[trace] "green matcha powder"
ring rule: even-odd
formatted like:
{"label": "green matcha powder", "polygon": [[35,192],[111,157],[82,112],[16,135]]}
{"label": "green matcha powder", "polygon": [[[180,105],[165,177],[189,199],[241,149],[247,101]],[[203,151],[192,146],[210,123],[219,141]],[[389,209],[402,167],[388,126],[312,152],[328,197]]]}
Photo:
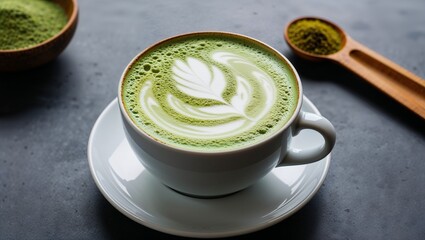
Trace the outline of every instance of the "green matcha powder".
{"label": "green matcha powder", "polygon": [[67,22],[67,16],[63,9],[58,5],[50,1],[44,0],[0,0],[0,50],[11,50],[31,47],[40,43],[56,35],[64,27]]}
{"label": "green matcha powder", "polygon": [[334,53],[338,51],[342,48],[342,38],[337,30],[327,23],[319,20],[311,19],[302,19],[292,24],[288,29],[288,36],[291,42],[299,48],[309,53],[313,54],[324,55],[328,55]]}

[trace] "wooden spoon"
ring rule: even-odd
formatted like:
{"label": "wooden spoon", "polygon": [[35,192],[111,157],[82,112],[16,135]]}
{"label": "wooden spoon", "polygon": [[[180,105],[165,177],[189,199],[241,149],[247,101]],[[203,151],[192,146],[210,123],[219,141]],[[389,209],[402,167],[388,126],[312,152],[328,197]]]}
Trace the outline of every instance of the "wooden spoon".
{"label": "wooden spoon", "polygon": [[[285,40],[291,49],[299,56],[306,59],[314,61],[330,60],[342,65],[402,104],[420,116],[425,120],[425,80],[419,77],[393,62],[352,39],[349,35],[344,32],[339,26],[327,20],[314,17],[302,17],[294,20],[288,24],[285,29],[284,36]],[[303,19],[317,19],[334,27],[339,33],[342,39],[342,47],[338,52],[327,55],[318,55],[307,52],[300,49],[292,43],[288,37],[288,28],[291,24]]]}

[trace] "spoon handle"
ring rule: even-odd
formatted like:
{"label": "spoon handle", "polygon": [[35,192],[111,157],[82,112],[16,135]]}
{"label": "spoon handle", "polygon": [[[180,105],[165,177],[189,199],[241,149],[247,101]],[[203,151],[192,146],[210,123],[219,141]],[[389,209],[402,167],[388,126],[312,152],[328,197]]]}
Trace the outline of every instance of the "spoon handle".
{"label": "spoon handle", "polygon": [[419,77],[393,62],[347,36],[346,46],[337,54],[328,56],[333,60],[339,63],[373,85],[411,110],[420,116],[425,120],[425,80]]}

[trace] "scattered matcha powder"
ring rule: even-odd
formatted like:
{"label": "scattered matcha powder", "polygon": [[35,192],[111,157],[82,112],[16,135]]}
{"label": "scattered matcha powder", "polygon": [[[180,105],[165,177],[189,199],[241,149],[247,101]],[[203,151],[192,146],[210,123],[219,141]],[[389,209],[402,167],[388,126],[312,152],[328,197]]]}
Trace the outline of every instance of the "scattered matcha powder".
{"label": "scattered matcha powder", "polygon": [[336,52],[341,49],[342,45],[342,39],[338,31],[328,24],[322,21],[313,19],[302,19],[290,25],[288,29],[288,37],[293,44],[299,48],[309,53],[321,55],[328,55]]}
{"label": "scattered matcha powder", "polygon": [[67,22],[67,16],[64,10],[60,6],[53,2],[46,0],[0,0],[0,50],[10,50],[26,48],[36,45],[52,37],[59,32],[60,32]]}

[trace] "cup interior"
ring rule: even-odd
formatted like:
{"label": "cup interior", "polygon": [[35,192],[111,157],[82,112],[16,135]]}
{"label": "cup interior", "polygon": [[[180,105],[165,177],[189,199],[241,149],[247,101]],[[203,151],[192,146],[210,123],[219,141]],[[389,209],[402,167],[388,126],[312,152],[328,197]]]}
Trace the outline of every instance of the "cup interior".
{"label": "cup interior", "polygon": [[[124,91],[124,82],[135,65],[138,62],[151,52],[154,51],[163,44],[175,41],[179,41],[186,38],[193,38],[209,36],[217,36],[223,38],[237,39],[256,46],[266,51],[279,60],[280,64],[284,65],[287,70],[289,75],[294,79],[297,92],[296,100],[296,105],[289,118],[284,125],[283,125],[271,135],[268,138],[254,144],[255,145],[267,144],[268,140],[275,137],[290,126],[297,116],[300,110],[302,102],[302,85],[298,74],[293,66],[288,59],[272,47],[256,39],[246,36],[238,34],[226,32],[194,32],[175,36],[156,43],[147,48],[136,56],[128,65],[125,69],[121,77],[118,90],[118,94],[120,109],[126,122],[139,134],[144,136],[150,139],[157,144],[163,144],[159,141],[145,132],[139,127],[137,125],[131,117],[123,99]],[[243,149],[253,147],[248,145],[239,149]],[[177,147],[178,150],[187,151],[187,149],[180,149]],[[166,147],[176,148],[174,146],[167,146]],[[219,152],[227,152],[226,150]],[[233,149],[237,151],[238,149]]]}

